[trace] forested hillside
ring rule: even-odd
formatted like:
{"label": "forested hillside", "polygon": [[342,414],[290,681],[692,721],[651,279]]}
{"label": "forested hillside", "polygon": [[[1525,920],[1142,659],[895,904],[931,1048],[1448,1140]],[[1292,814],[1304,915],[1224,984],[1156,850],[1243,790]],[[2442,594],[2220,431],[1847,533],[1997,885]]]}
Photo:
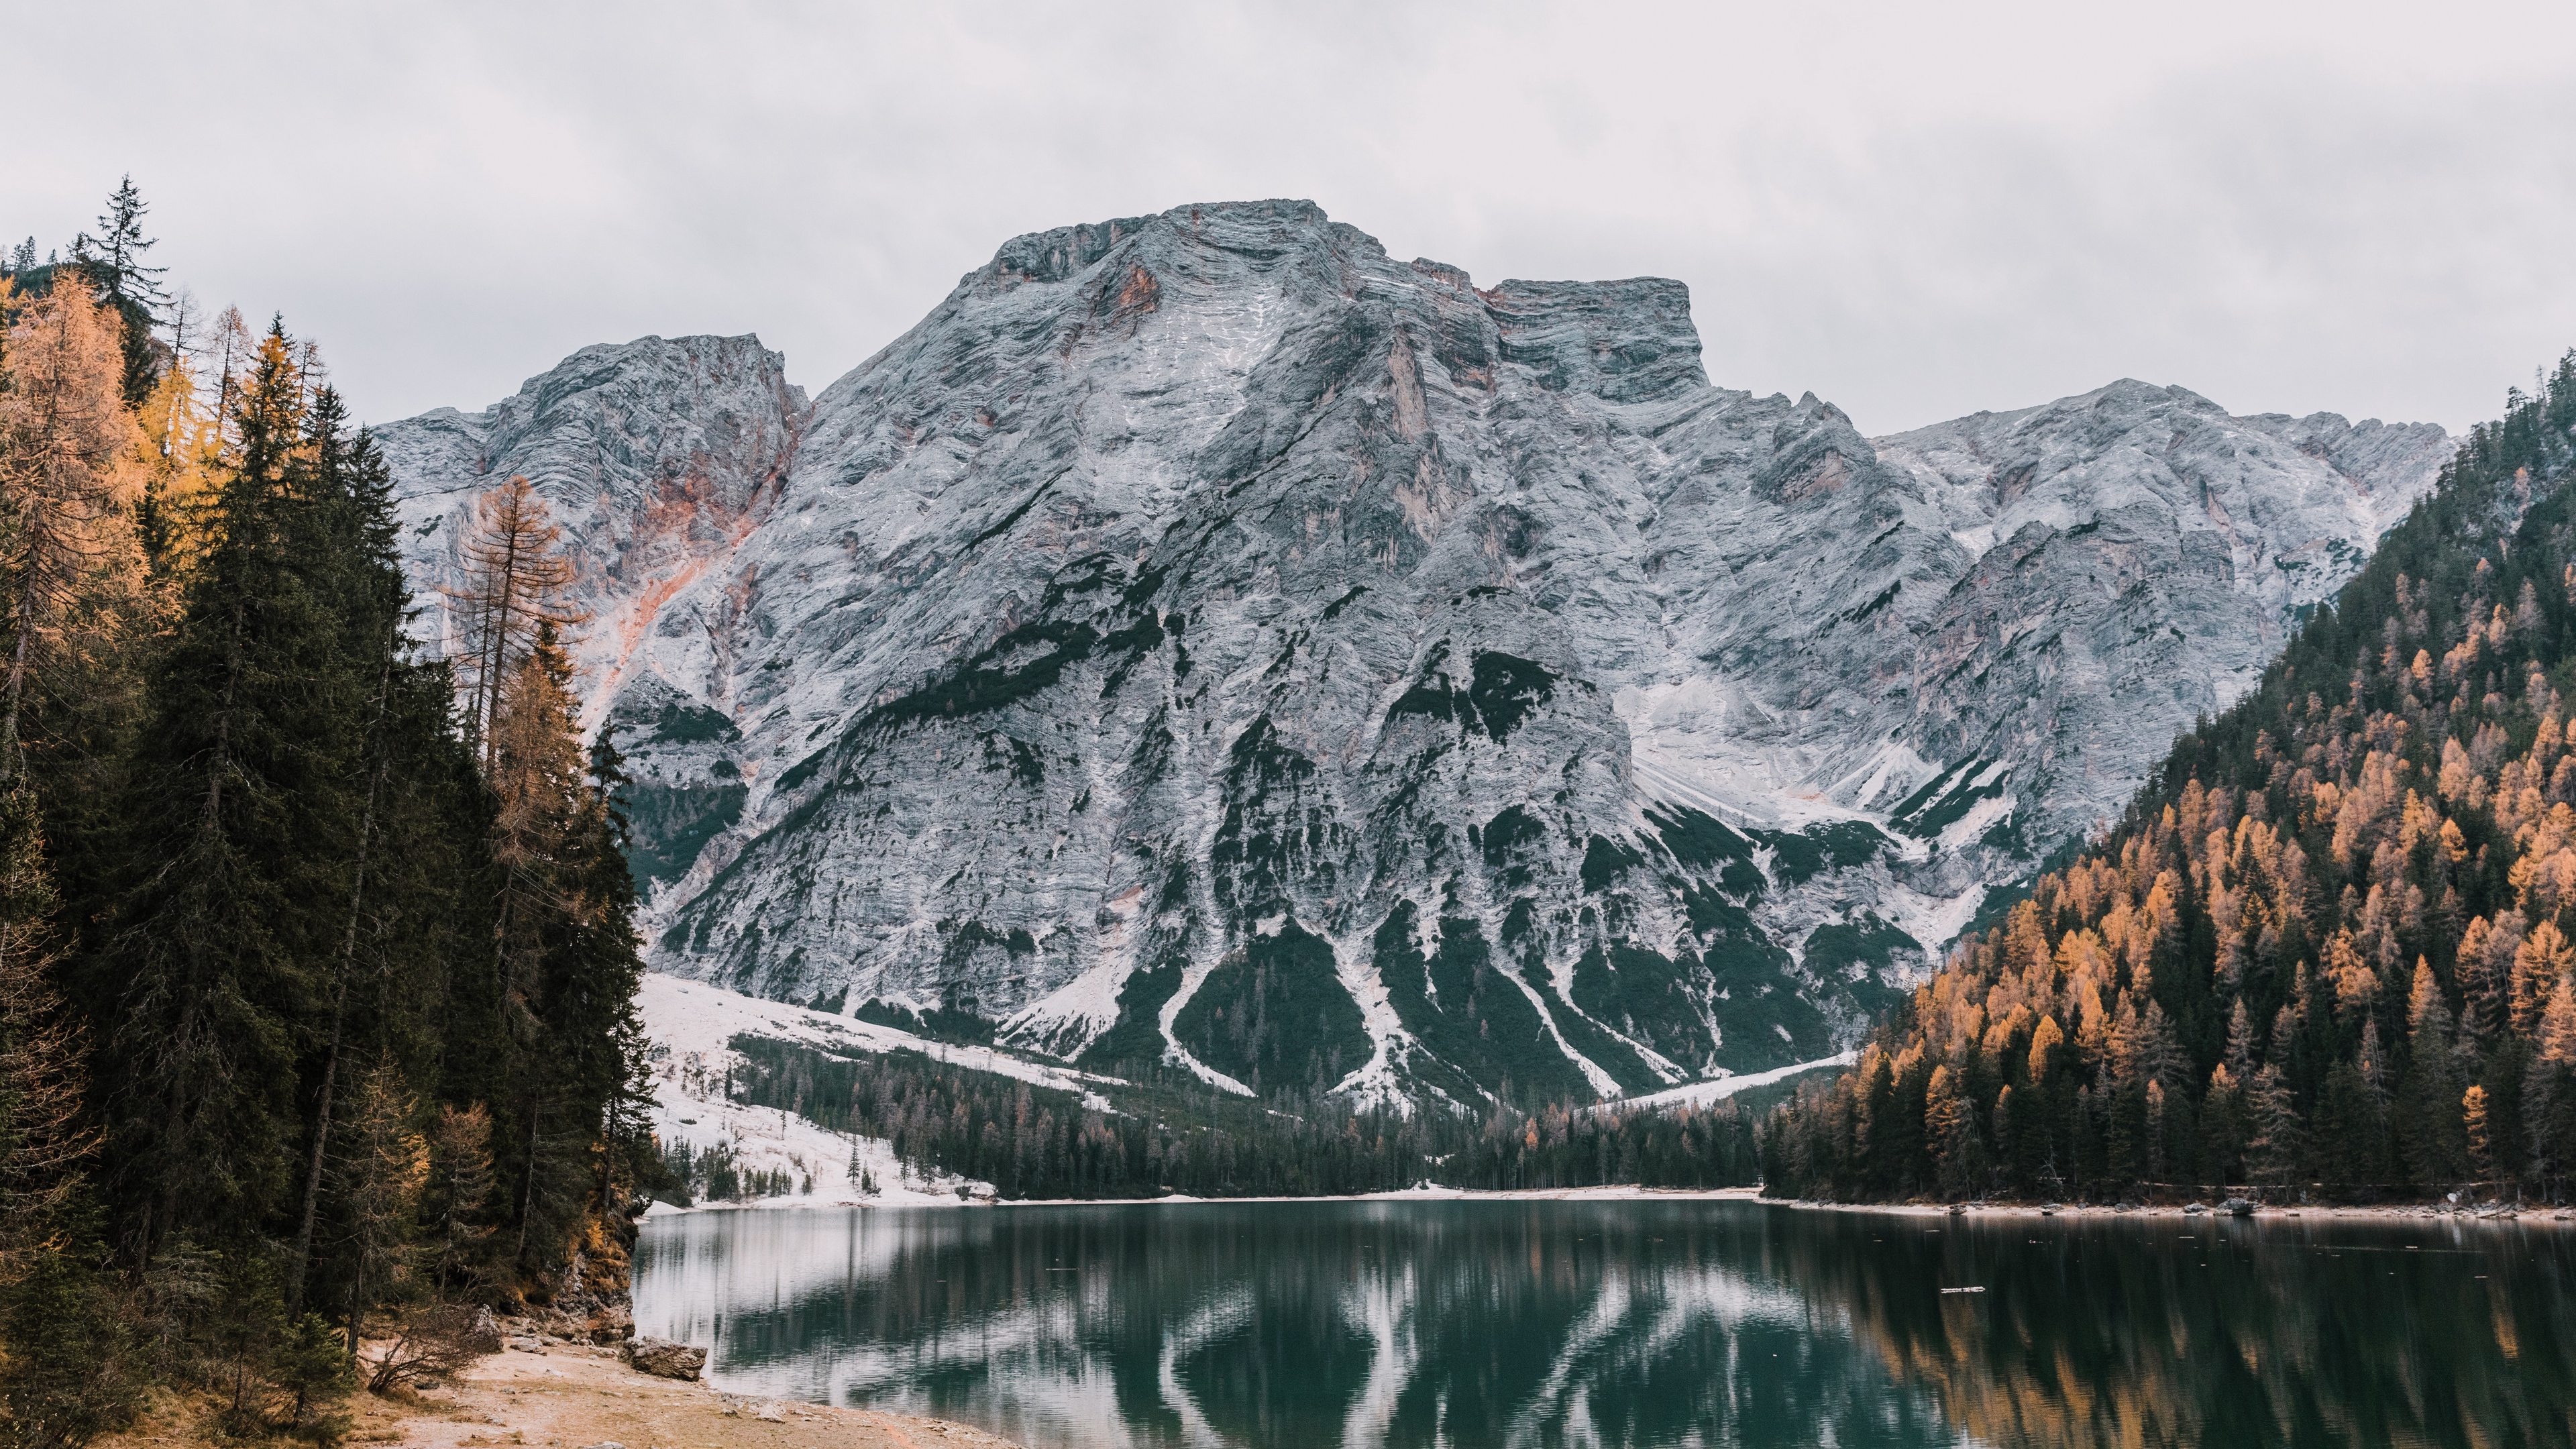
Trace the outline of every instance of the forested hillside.
{"label": "forested hillside", "polygon": [[460,600],[473,653],[463,677],[415,647],[384,458],[348,417],[311,342],[171,300],[144,258],[143,203],[128,184],[67,259],[39,268],[25,245],[0,284],[0,1038],[0,1381],[13,1442],[72,1444],[120,1421],[150,1383],[215,1390],[227,1433],[286,1428],[326,1437],[360,1325],[379,1306],[446,1301],[504,1306],[622,1280],[637,1174],[660,1170],[633,1106],[638,958],[612,751],[585,758],[573,709],[553,532],[522,486],[485,499]]}
{"label": "forested hillside", "polygon": [[[1325,1094],[1278,1093],[1257,1101],[1214,1090],[1190,1074],[1152,1073],[1143,1082],[1096,1079],[1101,1101],[931,1060],[917,1052],[851,1053],[740,1035],[724,1090],[730,1101],[794,1112],[831,1130],[887,1140],[902,1167],[928,1180],[949,1174],[987,1182],[1004,1199],[1293,1196],[1384,1192],[1430,1185],[1480,1190],[1567,1188],[1622,1184],[1684,1188],[1749,1186],[1758,1179],[1753,1116],[1731,1101],[1661,1113],[1559,1101],[1528,1112],[1502,1104],[1480,1120],[1433,1107],[1406,1112]],[[722,1151],[668,1147],[673,1187],[721,1200],[794,1186],[744,1182]]]}
{"label": "forested hillside", "polygon": [[2562,1197],[2576,1163],[2576,737],[2576,528],[2566,482],[2576,426],[2576,353],[2538,388],[2470,437],[2427,497],[2236,707],[2184,737],[2120,824],[1954,956],[1838,1082],[1807,1091],[1768,1122],[1764,1168],[1771,1193],[1849,1199],[2017,1194],[2107,1198],[2150,1184],[2250,1183],[2361,1196],[2477,1190]]}

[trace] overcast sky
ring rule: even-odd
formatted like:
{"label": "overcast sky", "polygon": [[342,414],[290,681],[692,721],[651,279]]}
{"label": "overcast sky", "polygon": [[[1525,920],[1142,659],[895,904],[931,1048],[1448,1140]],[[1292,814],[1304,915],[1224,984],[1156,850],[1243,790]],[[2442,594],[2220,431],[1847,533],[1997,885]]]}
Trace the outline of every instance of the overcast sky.
{"label": "overcast sky", "polygon": [[1302,196],[1386,244],[1494,279],[1673,275],[1689,284],[1712,381],[1831,398],[1872,434],[2044,401],[2126,376],[2191,387],[2234,409],[2474,423],[2576,339],[2576,4],[1726,5],[1305,4],[603,5],[92,4],[12,17],[10,163],[0,175],[0,235],[64,245],[128,170],[146,195],[170,280],[316,339],[362,417],[487,405],[583,344],[657,334],[757,332],[816,391],[907,328],[1014,233],[1213,200]]}

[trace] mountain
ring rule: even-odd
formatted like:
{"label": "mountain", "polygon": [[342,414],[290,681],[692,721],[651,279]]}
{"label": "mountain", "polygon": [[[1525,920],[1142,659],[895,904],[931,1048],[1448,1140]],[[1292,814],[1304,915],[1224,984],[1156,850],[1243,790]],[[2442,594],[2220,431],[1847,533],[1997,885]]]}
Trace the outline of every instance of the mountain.
{"label": "mountain", "polygon": [[2439,427],[2231,415],[2190,392],[2137,383],[1871,442],[1831,404],[1713,387],[1677,281],[1473,283],[1452,266],[1401,261],[1303,201],[1207,205],[1014,238],[907,334],[806,403],[755,339],[684,338],[587,349],[484,414],[436,413],[386,428],[420,584],[448,578],[455,529],[474,490],[522,472],[551,500],[583,567],[589,719],[612,726],[637,778],[635,867],[652,899],[657,968],[749,991],[1109,1066],[1159,1062],[1229,1087],[1447,1094],[1624,1094],[1825,1057],[1850,1040],[2005,885],[2116,808],[2179,731],[2247,689],[2298,618],[2351,574],[2450,451]]}
{"label": "mountain", "polygon": [[2566,723],[2576,664],[2576,352],[2496,422],[2475,429],[2422,502],[2232,708],[2181,736],[2107,835],[2039,881],[2001,923],[1969,937],[1838,1082],[1817,1083],[1771,1120],[1763,1178],[1775,1193],[1849,1199],[2006,1195],[2104,1200],[2233,1183],[2367,1202],[2557,1196],[2576,1153],[2576,760]]}

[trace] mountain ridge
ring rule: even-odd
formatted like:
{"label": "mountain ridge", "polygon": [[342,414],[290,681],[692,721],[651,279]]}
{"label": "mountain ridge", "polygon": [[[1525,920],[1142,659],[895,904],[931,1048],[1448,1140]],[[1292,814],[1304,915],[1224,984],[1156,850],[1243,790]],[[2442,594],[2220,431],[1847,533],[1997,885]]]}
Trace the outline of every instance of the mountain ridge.
{"label": "mountain ridge", "polygon": [[1159,1057],[1225,1086],[1314,1084],[1375,1093],[1632,1092],[1831,1055],[2001,885],[2122,798],[2174,732],[2252,679],[2281,631],[2351,570],[2448,452],[2438,427],[2229,415],[2196,394],[2123,381],[2078,397],[1868,441],[1829,403],[1710,386],[1679,282],[1497,283],[1383,249],[1304,202],[1209,205],[1013,238],[908,333],[805,403],[757,339],[653,339],[585,351],[486,414],[436,413],[385,428],[420,583],[442,578],[461,497],[517,471],[552,500],[584,565],[590,722],[613,722],[635,762],[638,872],[654,901],[656,965],[773,997],[985,1021],[1015,1043],[1090,1061]]}

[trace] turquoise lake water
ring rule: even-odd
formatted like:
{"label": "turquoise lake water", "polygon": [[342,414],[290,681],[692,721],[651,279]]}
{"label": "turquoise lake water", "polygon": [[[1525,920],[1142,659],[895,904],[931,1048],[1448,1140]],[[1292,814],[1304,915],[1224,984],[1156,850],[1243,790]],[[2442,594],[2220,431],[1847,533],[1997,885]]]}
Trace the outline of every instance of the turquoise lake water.
{"label": "turquoise lake water", "polygon": [[637,1255],[637,1329],[711,1347],[708,1378],[731,1391],[957,1419],[1040,1449],[1756,1445],[2576,1445],[2576,1234],[2569,1225],[2124,1215],[1935,1217],[1808,1211],[1738,1200],[1424,1201],[718,1211],[649,1220]]}

